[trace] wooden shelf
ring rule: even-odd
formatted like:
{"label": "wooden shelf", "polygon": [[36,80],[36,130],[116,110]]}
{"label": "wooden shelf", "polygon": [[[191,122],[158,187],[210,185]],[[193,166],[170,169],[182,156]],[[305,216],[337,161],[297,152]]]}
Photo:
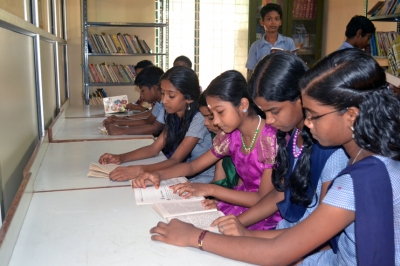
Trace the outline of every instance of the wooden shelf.
{"label": "wooden shelf", "polygon": [[383,21],[396,22],[400,22],[400,14],[390,14],[392,15],[388,15],[374,16],[368,18],[372,21]]}

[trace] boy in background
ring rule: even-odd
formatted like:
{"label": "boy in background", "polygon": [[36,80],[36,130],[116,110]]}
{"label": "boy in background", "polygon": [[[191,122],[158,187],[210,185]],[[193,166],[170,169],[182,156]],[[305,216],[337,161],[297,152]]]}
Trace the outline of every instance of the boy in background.
{"label": "boy in background", "polygon": [[[127,104],[126,109],[131,110],[137,110],[143,112],[147,111],[148,109],[141,105],[145,102],[140,96],[139,98],[136,102]],[[142,60],[137,63],[134,68],[137,76],[145,67],[149,66],[153,66],[153,63],[149,60]]]}
{"label": "boy in background", "polygon": [[176,57],[173,63],[173,66],[184,66],[190,68],[192,68],[192,64],[191,60],[187,57],[183,55]]}
{"label": "boy in background", "polygon": [[150,103],[154,103],[154,107],[152,108],[151,113],[146,119],[139,119],[133,115],[128,118],[110,117],[103,121],[103,124],[110,135],[117,135],[126,134],[137,135],[150,134],[157,135],[164,129],[164,108],[161,102],[162,97],[159,85],[159,81],[164,72],[161,68],[154,66],[149,66],[144,68],[135,78],[135,83],[140,89],[143,100]]}
{"label": "boy in background", "polygon": [[283,16],[281,7],[278,4],[270,3],[261,8],[260,13],[260,25],[264,28],[265,32],[261,39],[256,41],[252,44],[248,55],[248,59],[246,65],[247,70],[248,68],[247,77],[248,81],[257,63],[266,55],[271,53],[271,48],[274,47],[281,48],[284,50],[291,51],[296,49],[294,42],[292,38],[286,37],[278,33],[278,30],[282,23]]}
{"label": "boy in background", "polygon": [[338,50],[349,48],[356,48],[364,50],[369,47],[369,41],[372,35],[376,30],[374,25],[369,19],[364,16],[354,16],[350,21],[346,27],[345,35],[347,39],[343,43]]}

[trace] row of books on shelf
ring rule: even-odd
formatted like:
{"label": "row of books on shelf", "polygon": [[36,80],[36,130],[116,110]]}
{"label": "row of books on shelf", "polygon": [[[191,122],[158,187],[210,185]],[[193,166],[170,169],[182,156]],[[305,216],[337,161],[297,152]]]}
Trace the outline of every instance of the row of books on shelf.
{"label": "row of books on shelf", "polygon": [[[103,105],[103,98],[107,98],[107,95],[103,88],[98,88],[97,90],[92,93],[89,94],[89,104],[92,105]],[[85,99],[85,95],[83,94],[82,93],[82,98]]]}
{"label": "row of books on shelf", "polygon": [[373,16],[379,16],[395,14],[399,14],[400,12],[400,0],[388,0],[384,1],[379,1],[371,8],[367,14]]}
{"label": "row of books on shelf", "polygon": [[292,37],[295,44],[296,48],[303,49],[309,49],[314,47],[315,45],[315,34],[304,33],[302,34],[293,34],[293,36]]}
{"label": "row of books on shelf", "polygon": [[294,0],[293,2],[292,17],[295,19],[315,19],[317,15],[317,0]]}
{"label": "row of books on shelf", "polygon": [[115,53],[126,54],[149,53],[153,52],[145,40],[140,38],[136,35],[124,34],[119,33],[115,35],[107,34],[103,33],[101,34],[93,34],[89,35],[88,42],[88,47],[89,53],[102,53],[111,54]]}
{"label": "row of books on shelf", "polygon": [[370,42],[370,46],[371,54],[374,56],[388,56],[388,54],[392,49],[393,42],[398,38],[399,34],[399,33],[392,31],[390,32],[374,32],[376,33],[371,36]]}
{"label": "row of books on shelf", "polygon": [[89,78],[89,82],[92,83],[133,83],[136,75],[136,73],[133,65],[118,65],[116,64],[108,65],[105,63],[100,64],[89,64],[89,72],[88,70]]}

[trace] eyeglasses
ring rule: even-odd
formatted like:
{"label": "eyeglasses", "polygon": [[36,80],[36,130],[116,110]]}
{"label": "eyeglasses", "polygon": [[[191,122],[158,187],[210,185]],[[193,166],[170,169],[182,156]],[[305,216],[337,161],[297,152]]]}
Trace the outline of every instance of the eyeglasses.
{"label": "eyeglasses", "polygon": [[310,113],[309,115],[308,111],[305,110],[305,117],[311,124],[313,120],[314,121],[320,119],[320,118],[333,113],[338,112],[343,112],[341,111],[336,110],[331,112],[330,112],[320,115],[312,117],[310,117]]}

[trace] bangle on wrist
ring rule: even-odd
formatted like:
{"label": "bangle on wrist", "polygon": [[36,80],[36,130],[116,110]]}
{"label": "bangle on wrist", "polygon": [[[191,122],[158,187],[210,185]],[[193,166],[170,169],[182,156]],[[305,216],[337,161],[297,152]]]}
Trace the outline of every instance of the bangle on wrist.
{"label": "bangle on wrist", "polygon": [[203,248],[203,240],[205,236],[206,233],[210,231],[207,230],[204,230],[204,232],[203,230],[199,236],[198,241],[198,248],[203,251],[204,251]]}

